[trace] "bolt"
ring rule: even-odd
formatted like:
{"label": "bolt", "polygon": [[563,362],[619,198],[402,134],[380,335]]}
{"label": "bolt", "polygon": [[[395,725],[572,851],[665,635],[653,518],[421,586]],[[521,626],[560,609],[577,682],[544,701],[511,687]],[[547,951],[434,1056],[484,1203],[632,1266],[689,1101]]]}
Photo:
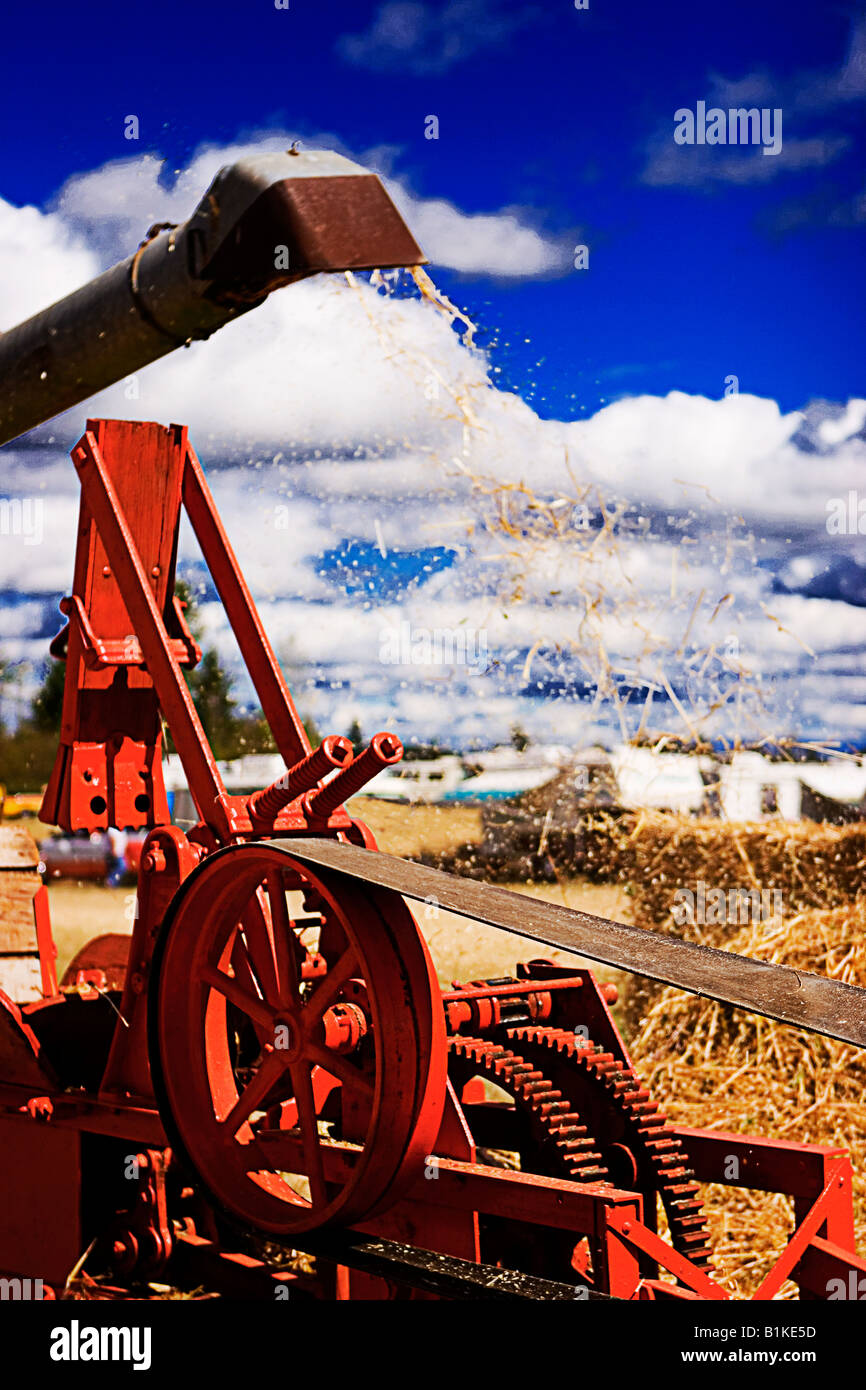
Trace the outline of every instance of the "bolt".
{"label": "bolt", "polygon": [[166,860],[165,855],[159,847],[154,846],[143,856],[142,866],[147,873],[160,873],[165,871],[166,867]]}

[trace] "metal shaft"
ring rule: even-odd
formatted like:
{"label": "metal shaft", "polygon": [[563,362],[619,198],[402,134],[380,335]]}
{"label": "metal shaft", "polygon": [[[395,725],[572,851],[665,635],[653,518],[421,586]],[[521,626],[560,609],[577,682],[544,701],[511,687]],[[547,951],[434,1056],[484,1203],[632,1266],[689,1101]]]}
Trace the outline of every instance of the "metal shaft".
{"label": "metal shaft", "polygon": [[415,265],[425,259],[377,177],[334,152],[290,152],[259,155],[221,170],[186,224],[153,228],[135,254],[60,301],[0,336],[0,445],[16,437],[191,341],[207,338],[226,323],[262,303],[273,290],[318,272]]}
{"label": "metal shaft", "polygon": [[311,754],[288,769],[284,775],[266,788],[256,793],[250,798],[249,809],[252,818],[272,821],[286,805],[313,787],[324,776],[335,768],[343,766],[352,756],[352,746],[347,738],[340,736],[329,736]]}
{"label": "metal shaft", "polygon": [[309,814],[316,818],[325,818],[356,793],[385,767],[399,762],[403,755],[403,745],[395,735],[384,732],[375,735],[370,744],[350,765],[336,775],[326,786],[310,794],[306,803]]}

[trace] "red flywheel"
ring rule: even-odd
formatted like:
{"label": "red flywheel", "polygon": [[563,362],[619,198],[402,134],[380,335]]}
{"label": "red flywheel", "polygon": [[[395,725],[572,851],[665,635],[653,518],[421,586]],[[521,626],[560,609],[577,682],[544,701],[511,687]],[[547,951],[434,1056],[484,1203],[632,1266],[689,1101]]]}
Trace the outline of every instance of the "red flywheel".
{"label": "red flywheel", "polygon": [[275,842],[235,845],[208,858],[186,881],[174,900],[155,953],[150,991],[149,1056],[163,1120],[174,1145],[218,1205],[255,1228],[283,1234],[355,1222],[393,1203],[420,1173],[436,1139],[444,1103],[447,1065],[443,1010],[427,948],[407,907],[399,895],[303,865]]}

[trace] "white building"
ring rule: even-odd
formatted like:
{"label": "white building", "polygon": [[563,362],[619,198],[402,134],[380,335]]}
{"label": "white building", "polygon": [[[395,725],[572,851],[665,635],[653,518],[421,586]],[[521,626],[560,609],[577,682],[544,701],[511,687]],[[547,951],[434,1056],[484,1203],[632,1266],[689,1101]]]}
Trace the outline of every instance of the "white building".
{"label": "white building", "polygon": [[775,815],[785,819],[801,819],[803,790],[808,788],[836,802],[856,806],[866,797],[866,768],[861,761],[847,760],[799,763],[771,761],[757,752],[745,751],[735,754],[730,764],[719,767],[722,814],[729,820],[756,821]]}
{"label": "white building", "polygon": [[622,745],[611,754],[611,764],[616,780],[618,794],[622,804],[628,808],[665,810],[687,814],[700,812],[705,800],[706,790],[701,774],[704,766],[712,766],[712,760],[689,755],[657,753],[651,749]]}

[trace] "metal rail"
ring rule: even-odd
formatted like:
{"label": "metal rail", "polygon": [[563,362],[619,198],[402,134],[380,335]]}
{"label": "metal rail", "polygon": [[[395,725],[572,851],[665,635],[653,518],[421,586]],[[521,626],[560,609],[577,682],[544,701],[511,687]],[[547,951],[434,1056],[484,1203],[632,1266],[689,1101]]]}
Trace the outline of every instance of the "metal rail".
{"label": "metal rail", "polygon": [[389,1240],[358,1234],[352,1230],[293,1239],[290,1247],[297,1250],[300,1239],[304,1253],[407,1287],[435,1294],[443,1298],[514,1302],[534,1301],[553,1302],[613,1301],[611,1297],[581,1284],[572,1285],[430,1251]]}

